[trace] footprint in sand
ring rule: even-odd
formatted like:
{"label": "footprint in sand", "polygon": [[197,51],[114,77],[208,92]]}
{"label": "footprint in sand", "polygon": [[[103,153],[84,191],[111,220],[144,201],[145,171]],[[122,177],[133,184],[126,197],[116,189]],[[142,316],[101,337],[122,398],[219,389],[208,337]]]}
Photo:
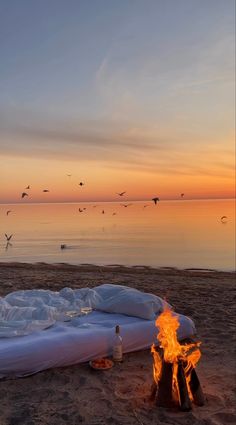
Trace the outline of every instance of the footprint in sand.
{"label": "footprint in sand", "polygon": [[214,415],[213,414],[213,418],[217,420],[217,423],[227,425],[232,425],[236,424],[236,415],[232,413],[222,412],[220,412]]}
{"label": "footprint in sand", "polygon": [[[219,396],[211,394],[212,393],[205,393],[205,397],[207,405],[214,409],[215,407],[216,405],[218,410],[219,409],[224,408],[224,402]],[[214,391],[214,389],[211,390]]]}
{"label": "footprint in sand", "polygon": [[[102,398],[103,394],[103,390],[101,388],[97,387],[91,388],[88,387],[83,390],[85,391],[80,392],[78,397],[80,401],[84,401],[85,402],[90,401],[91,403],[91,404],[97,401],[98,399],[98,401]],[[89,398],[88,396],[89,393]]]}
{"label": "footprint in sand", "polygon": [[137,382],[135,381],[128,385],[124,385],[117,386],[116,390],[115,391],[115,396],[120,399],[125,400],[138,399],[147,397],[147,395],[150,395],[151,391],[149,383]]}
{"label": "footprint in sand", "polygon": [[116,390],[115,391],[115,396],[120,399],[124,400],[128,400],[134,398],[134,394],[133,393],[130,389],[130,387],[124,386],[123,388],[121,387]]}
{"label": "footprint in sand", "polygon": [[89,412],[93,415],[91,416],[99,416],[103,417],[108,415],[111,411],[112,407],[112,403],[110,400],[103,398],[101,398],[94,401],[91,406],[91,411]]}

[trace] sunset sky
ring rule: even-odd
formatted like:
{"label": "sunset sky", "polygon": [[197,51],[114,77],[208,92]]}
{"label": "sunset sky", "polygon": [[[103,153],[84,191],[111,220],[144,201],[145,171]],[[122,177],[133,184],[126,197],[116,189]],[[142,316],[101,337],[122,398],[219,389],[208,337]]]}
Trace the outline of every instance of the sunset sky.
{"label": "sunset sky", "polygon": [[[0,0],[0,186],[0,203],[24,202],[109,201],[117,200],[116,192],[126,191],[126,200],[145,200],[157,195],[162,199],[178,199],[183,191],[186,199],[234,197],[235,150],[235,80],[235,21],[234,0],[40,0]],[[27,185],[31,185],[28,198],[20,199]],[[78,186],[81,180],[85,186]]]}

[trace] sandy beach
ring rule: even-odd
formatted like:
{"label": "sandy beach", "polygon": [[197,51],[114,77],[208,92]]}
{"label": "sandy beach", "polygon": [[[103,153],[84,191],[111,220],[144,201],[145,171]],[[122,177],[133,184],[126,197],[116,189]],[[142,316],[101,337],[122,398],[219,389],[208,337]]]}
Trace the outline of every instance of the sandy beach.
{"label": "sandy beach", "polygon": [[235,360],[235,273],[208,270],[178,270],[173,268],[125,267],[117,265],[102,267],[90,265],[73,266],[65,264],[49,265],[41,262],[34,265],[22,263],[0,263],[0,296],[4,296],[14,290],[40,288],[58,291],[64,287],[78,288],[85,287],[92,287],[105,283],[111,283],[125,285],[166,298],[176,311],[191,317],[195,322],[198,337],[202,342],[201,348],[202,356],[197,367],[197,371],[206,399],[204,407],[194,406],[192,412],[181,412],[176,409],[166,409],[158,407],[150,399],[151,387],[153,382],[152,369],[152,357],[149,350],[124,355],[124,362],[104,372],[92,371],[87,362],[69,367],[47,370],[26,378],[0,381],[1,408],[0,413],[0,425],[56,425],[71,424],[106,425],[110,424],[121,425],[177,424],[189,425],[224,425],[236,423],[235,401],[235,379],[236,375]]}

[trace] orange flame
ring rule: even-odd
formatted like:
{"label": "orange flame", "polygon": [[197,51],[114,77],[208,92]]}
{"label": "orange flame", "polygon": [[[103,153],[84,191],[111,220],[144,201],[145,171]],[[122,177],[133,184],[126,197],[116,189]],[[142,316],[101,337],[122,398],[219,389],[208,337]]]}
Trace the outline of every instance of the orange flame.
{"label": "orange flame", "polygon": [[[190,375],[191,370],[195,367],[201,356],[201,353],[198,347],[200,346],[200,342],[182,345],[178,342],[177,335],[177,331],[180,325],[178,320],[178,316],[171,311],[167,306],[156,321],[156,326],[160,329],[157,338],[159,342],[159,346],[163,349],[163,357],[165,362],[173,364],[173,384],[172,382],[173,392],[176,392],[177,372],[177,367],[178,361],[182,360],[184,365],[184,369],[190,398],[192,399],[191,391],[189,387]],[[162,368],[162,356],[156,351],[154,343],[151,349],[153,357],[153,371],[154,379],[157,384],[160,379]]]}
{"label": "orange flame", "polygon": [[160,379],[162,367],[162,361],[161,357],[157,351],[156,350],[154,344],[153,344],[151,348],[151,350],[153,357],[154,360],[153,365],[153,373],[155,382],[157,383]]}

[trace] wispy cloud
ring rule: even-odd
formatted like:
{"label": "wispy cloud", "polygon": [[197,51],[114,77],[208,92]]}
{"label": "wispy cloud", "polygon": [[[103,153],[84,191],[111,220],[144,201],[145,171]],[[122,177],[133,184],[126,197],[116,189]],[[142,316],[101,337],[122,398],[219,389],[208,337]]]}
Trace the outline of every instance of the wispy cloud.
{"label": "wispy cloud", "polygon": [[[203,121],[206,114],[212,116],[212,110],[218,109],[220,115],[227,115],[229,110],[232,106],[235,76],[234,37],[230,34],[223,35],[219,30],[219,34],[205,39],[196,39],[194,43],[189,43],[187,38],[180,44],[174,46],[170,45],[168,49],[162,49],[158,42],[154,46],[150,41],[150,46],[142,46],[138,49],[131,51],[116,43],[106,54],[97,69],[95,76],[95,82],[98,93],[105,105],[106,110],[115,118],[122,119],[127,116],[134,120],[146,122],[168,123],[169,117],[181,113],[187,113],[190,127],[195,118]],[[222,104],[222,93],[224,93],[224,101]],[[194,95],[199,95],[194,99]]]}
{"label": "wispy cloud", "polygon": [[[28,115],[28,121],[8,128],[5,126],[0,135],[1,155],[27,158],[75,161],[85,161],[99,164],[104,167],[109,168],[167,175],[214,175],[218,173],[223,176],[228,176],[232,171],[232,153],[230,149],[227,155],[226,147],[221,148],[214,145],[208,145],[204,150],[202,145],[192,144],[188,138],[178,139],[171,130],[168,134],[158,134],[158,128],[154,127],[132,125],[131,123],[121,123],[103,120],[99,121],[93,120],[89,121],[71,122],[40,120],[40,125],[33,120],[30,122]],[[224,154],[225,161],[221,161]]]}
{"label": "wispy cloud", "polygon": [[[159,134],[154,127],[135,123],[127,120],[116,120],[111,118],[103,119],[75,119],[55,118],[41,114],[37,114],[27,111],[10,109],[4,114],[0,114],[0,144],[2,153],[6,154],[14,149],[16,156],[23,151],[31,156],[40,151],[42,156],[47,154],[50,151],[56,155],[60,155],[60,153],[67,153],[72,160],[75,154],[88,159],[94,151],[99,159],[104,152],[112,154],[124,152],[133,154],[146,151],[161,151],[165,150],[167,146],[171,146],[174,141],[168,140],[168,137]],[[71,153],[69,148],[74,149]]]}

